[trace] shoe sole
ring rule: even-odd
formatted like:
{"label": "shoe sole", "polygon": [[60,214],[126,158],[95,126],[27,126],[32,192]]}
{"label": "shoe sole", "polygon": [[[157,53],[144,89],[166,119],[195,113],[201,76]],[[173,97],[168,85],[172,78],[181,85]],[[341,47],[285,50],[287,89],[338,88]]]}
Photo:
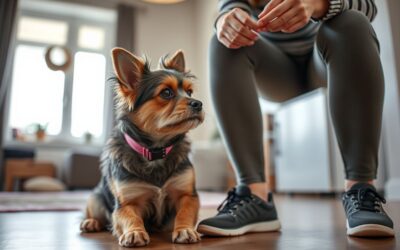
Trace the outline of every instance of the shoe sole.
{"label": "shoe sole", "polygon": [[347,221],[347,235],[351,236],[360,237],[394,237],[395,233],[393,229],[389,227],[377,224],[367,224],[361,225],[351,228],[350,229],[349,225]]}
{"label": "shoe sole", "polygon": [[276,231],[280,230],[281,226],[280,221],[278,220],[273,220],[275,221],[262,222],[250,224],[236,229],[224,229],[206,225],[199,225],[197,229],[198,232],[205,235],[216,236],[235,236],[242,235],[246,233],[255,232],[265,232]]}

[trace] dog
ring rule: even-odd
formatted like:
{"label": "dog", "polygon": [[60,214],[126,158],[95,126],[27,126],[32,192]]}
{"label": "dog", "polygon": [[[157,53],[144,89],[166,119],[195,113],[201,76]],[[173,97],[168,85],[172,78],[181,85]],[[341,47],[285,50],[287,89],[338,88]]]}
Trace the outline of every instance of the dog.
{"label": "dog", "polygon": [[185,69],[185,61],[183,51],[178,51],[171,57],[165,56],[160,59],[160,67],[153,72],[147,59],[136,56],[122,48],[114,48],[111,53],[115,75],[114,79],[116,124],[111,137],[107,142],[101,158],[101,167],[102,177],[89,199],[86,208],[85,217],[80,226],[81,232],[95,232],[110,229],[119,240],[119,244],[124,247],[135,247],[148,245],[150,240],[148,232],[164,230],[173,224],[172,242],[177,243],[195,243],[201,239],[195,229],[199,207],[199,200],[195,187],[195,176],[194,169],[189,159],[190,144],[185,133],[203,123],[204,115],[201,102],[192,97],[194,76]]}

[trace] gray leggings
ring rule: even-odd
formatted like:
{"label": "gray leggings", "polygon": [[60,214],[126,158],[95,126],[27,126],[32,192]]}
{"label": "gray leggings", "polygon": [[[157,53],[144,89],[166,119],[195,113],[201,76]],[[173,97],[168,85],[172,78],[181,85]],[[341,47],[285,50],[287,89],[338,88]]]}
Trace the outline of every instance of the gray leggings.
{"label": "gray leggings", "polygon": [[262,117],[258,99],[258,94],[271,101],[282,102],[321,86],[327,86],[330,112],[345,167],[346,179],[364,181],[376,178],[384,92],[384,79],[379,54],[379,44],[374,31],[368,19],[361,13],[354,11],[346,11],[336,17],[322,24],[317,35],[313,52],[305,56],[290,56],[281,51],[277,46],[265,39],[259,39],[253,46],[236,49],[228,49],[217,40],[216,35],[212,38],[210,46],[210,71],[211,93],[220,131],[225,142],[229,155],[237,174],[237,178],[240,183],[249,184],[265,181],[264,170]]}

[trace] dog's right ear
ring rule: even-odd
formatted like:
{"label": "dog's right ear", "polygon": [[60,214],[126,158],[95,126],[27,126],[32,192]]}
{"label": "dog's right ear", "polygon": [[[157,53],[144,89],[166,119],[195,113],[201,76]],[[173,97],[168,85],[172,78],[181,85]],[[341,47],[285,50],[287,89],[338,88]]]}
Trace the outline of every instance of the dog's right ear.
{"label": "dog's right ear", "polygon": [[130,89],[135,89],[137,85],[140,81],[144,71],[145,63],[143,59],[138,57],[134,55],[128,51],[122,48],[113,48],[111,52],[112,56],[112,61],[115,73],[118,79],[122,84]]}

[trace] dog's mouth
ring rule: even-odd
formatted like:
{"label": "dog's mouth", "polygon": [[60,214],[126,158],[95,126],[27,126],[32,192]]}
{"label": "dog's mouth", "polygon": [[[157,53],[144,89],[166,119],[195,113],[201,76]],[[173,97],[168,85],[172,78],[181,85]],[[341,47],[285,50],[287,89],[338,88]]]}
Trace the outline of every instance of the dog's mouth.
{"label": "dog's mouth", "polygon": [[196,122],[201,123],[203,121],[203,117],[199,115],[195,115],[197,116],[192,116],[184,119],[177,122],[171,123],[166,126],[167,127],[174,127],[182,125],[186,123],[191,122],[198,121]]}

